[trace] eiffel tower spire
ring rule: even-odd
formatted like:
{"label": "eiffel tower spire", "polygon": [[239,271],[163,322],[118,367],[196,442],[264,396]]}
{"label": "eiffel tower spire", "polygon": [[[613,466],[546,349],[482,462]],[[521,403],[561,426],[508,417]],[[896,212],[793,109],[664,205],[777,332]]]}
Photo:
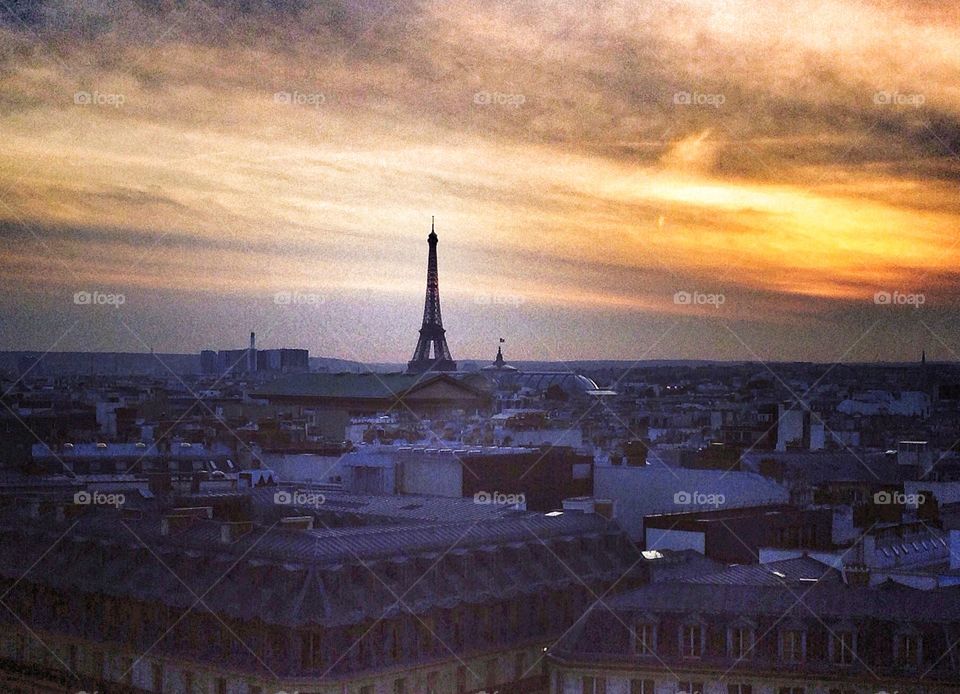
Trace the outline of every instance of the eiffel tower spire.
{"label": "eiffel tower spire", "polygon": [[428,371],[456,371],[457,365],[452,359],[445,337],[445,331],[442,325],[438,280],[437,245],[438,241],[432,217],[431,222],[431,231],[427,239],[429,249],[427,271],[427,283],[423,319],[418,341],[412,360],[408,364],[408,373],[422,373]]}

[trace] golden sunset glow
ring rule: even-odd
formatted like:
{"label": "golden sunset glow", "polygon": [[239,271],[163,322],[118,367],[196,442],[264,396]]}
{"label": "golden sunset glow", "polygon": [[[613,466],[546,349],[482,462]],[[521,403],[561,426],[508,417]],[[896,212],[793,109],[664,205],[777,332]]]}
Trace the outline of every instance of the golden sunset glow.
{"label": "golden sunset glow", "polygon": [[[836,344],[806,352],[797,349],[797,336],[844,335],[850,344],[867,325],[877,291],[925,292],[929,311],[949,311],[957,300],[960,257],[960,54],[958,9],[922,2],[560,2],[478,3],[437,1],[424,3],[304,5],[242,12],[227,4],[190,2],[160,11],[133,2],[83,9],[75,2],[24,24],[7,17],[0,25],[0,216],[4,222],[1,279],[9,318],[3,348],[47,349],[69,321],[66,299],[85,285],[128,292],[145,313],[128,319],[159,348],[197,350],[228,330],[238,335],[279,320],[274,339],[349,358],[406,358],[419,318],[429,217],[436,214],[445,318],[454,352],[480,358],[498,333],[516,337],[515,357],[531,357],[549,343],[593,333],[595,349],[563,356],[638,357],[677,319],[690,337],[717,318],[743,326],[769,356],[832,358]],[[288,288],[328,294],[323,310],[308,315],[271,317],[270,295]],[[714,325],[710,338],[682,343],[683,356],[748,358]],[[324,336],[350,314],[360,322],[358,342],[381,327],[377,344],[348,350]],[[678,306],[675,292],[700,290],[728,297],[721,309]],[[865,346],[862,357],[913,355],[909,337]],[[209,316],[226,302],[237,308],[216,321]],[[508,297],[491,308],[483,297]]]}

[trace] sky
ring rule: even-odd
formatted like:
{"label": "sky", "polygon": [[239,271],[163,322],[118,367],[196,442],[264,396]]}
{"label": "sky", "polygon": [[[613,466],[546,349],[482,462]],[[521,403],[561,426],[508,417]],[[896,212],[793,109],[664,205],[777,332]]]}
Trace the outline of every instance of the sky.
{"label": "sky", "polygon": [[464,0],[305,2],[0,0],[0,349],[185,352],[242,346],[253,329],[261,346],[307,347],[313,355],[372,361],[406,361],[413,351],[422,314],[429,221],[436,216],[444,325],[454,358],[492,358],[501,336],[508,359],[731,359],[856,361],[960,358],[960,195],[960,5],[930,1],[853,2],[714,0],[672,1]]}

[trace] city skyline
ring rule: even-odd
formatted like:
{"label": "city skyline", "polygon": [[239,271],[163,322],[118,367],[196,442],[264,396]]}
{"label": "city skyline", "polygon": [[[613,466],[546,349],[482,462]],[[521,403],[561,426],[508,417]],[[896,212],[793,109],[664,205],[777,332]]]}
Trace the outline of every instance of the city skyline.
{"label": "city skyline", "polygon": [[[932,360],[957,359],[958,158],[960,95],[951,81],[960,60],[954,40],[958,11],[928,3],[772,3],[759,10],[744,2],[513,5],[344,3],[315,10],[288,2],[238,9],[227,3],[185,3],[176,10],[148,10],[131,1],[108,9],[59,2],[4,11],[0,125],[7,144],[0,156],[1,349],[188,352],[237,341],[254,329],[266,344],[305,347],[313,354],[361,361],[406,362],[421,310],[423,233],[435,213],[444,248],[441,270],[449,347],[458,358],[483,359],[505,335],[512,360],[655,359],[913,361],[923,348]],[[76,291],[123,294],[126,303],[115,310],[72,303]],[[307,304],[277,305],[277,292],[312,295]]]}

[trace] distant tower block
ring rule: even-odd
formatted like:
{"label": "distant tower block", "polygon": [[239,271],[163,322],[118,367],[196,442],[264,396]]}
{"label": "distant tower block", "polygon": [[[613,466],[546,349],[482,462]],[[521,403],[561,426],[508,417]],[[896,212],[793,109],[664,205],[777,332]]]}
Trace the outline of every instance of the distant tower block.
{"label": "distant tower block", "polygon": [[452,359],[445,337],[445,331],[442,325],[438,280],[437,246],[438,238],[434,230],[433,219],[431,225],[431,232],[427,239],[429,248],[427,272],[427,284],[422,326],[419,332],[419,339],[412,359],[408,364],[408,373],[423,373],[429,371],[456,371],[457,365]]}

